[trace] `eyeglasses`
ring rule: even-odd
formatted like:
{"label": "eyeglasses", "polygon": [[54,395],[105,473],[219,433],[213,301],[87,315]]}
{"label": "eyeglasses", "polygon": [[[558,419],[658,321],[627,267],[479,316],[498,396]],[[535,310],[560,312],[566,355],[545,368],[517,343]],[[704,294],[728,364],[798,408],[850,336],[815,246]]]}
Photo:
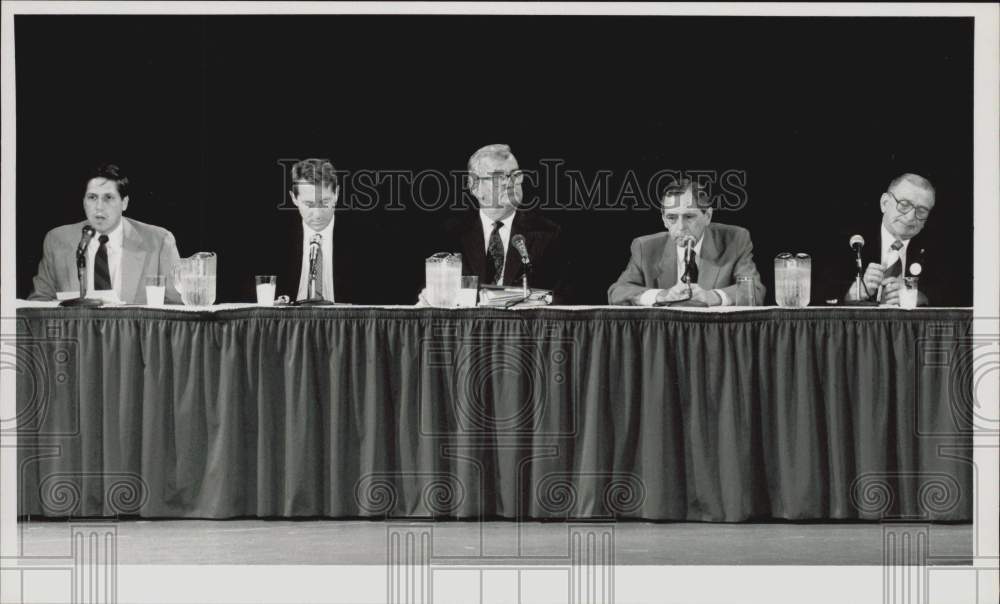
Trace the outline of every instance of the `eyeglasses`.
{"label": "eyeglasses", "polygon": [[897,210],[902,214],[906,214],[915,209],[915,215],[918,220],[922,221],[926,221],[930,213],[928,209],[921,207],[914,206],[909,200],[900,200],[890,191],[886,192],[892,197],[896,204]]}
{"label": "eyeglasses", "polygon": [[500,185],[506,185],[511,183],[515,185],[519,185],[522,184],[524,177],[524,172],[520,170],[515,170],[510,172],[495,172],[489,175],[484,175],[472,174],[473,177],[479,181],[485,180]]}

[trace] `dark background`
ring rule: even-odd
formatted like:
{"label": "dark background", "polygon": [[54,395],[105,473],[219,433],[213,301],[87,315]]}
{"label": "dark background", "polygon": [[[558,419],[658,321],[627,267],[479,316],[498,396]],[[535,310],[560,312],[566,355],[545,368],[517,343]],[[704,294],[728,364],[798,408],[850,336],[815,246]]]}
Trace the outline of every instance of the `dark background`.
{"label": "dark background", "polygon": [[[952,18],[720,18],[664,17],[276,16],[16,16],[15,21],[17,108],[17,223],[18,297],[28,296],[46,230],[81,219],[85,174],[100,161],[117,161],[134,183],[127,216],[166,227],[175,234],[182,257],[201,250],[219,252],[219,301],[241,301],[256,268],[244,259],[268,243],[279,212],[291,212],[279,159],[329,156],[339,170],[463,170],[470,154],[485,143],[509,143],[524,169],[538,169],[540,159],[561,160],[590,180],[598,169],[616,173],[603,209],[583,210],[573,198],[559,201],[575,207],[543,212],[562,225],[572,247],[579,303],[606,303],[606,290],[627,263],[631,238],[663,229],[647,195],[617,201],[627,170],[634,170],[643,186],[656,170],[745,170],[748,201],[740,211],[716,211],[714,220],[750,228],[758,265],[773,304],[773,256],[782,251],[804,251],[814,256],[814,276],[832,263],[852,263],[850,251],[839,233],[855,222],[880,220],[877,200],[893,176],[910,170],[930,178],[937,188],[937,204],[923,235],[926,249],[954,271],[953,287],[941,304],[972,306],[973,20]],[[384,252],[357,259],[392,283],[381,302],[412,303],[422,283],[428,233],[451,213],[430,180],[417,205],[413,191],[380,190],[378,207],[364,214],[385,242]],[[544,196],[546,190],[525,184],[525,198]],[[279,292],[293,288],[298,275],[279,280]]]}

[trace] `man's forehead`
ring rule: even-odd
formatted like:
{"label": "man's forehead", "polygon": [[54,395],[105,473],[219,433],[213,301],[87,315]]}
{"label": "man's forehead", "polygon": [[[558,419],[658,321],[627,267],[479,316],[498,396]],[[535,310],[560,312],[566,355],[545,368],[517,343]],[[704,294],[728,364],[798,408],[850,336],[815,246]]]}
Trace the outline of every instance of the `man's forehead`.
{"label": "man's forehead", "polygon": [[668,195],[663,198],[662,209],[664,213],[684,213],[688,211],[701,209],[695,203],[693,194],[691,190],[687,190],[680,195]]}
{"label": "man's forehead", "polygon": [[[313,183],[306,181],[302,182],[297,182],[298,194],[299,197],[315,198],[317,193],[317,188]],[[335,192],[332,186],[323,185],[320,194],[320,198],[327,198],[335,196]]]}
{"label": "man's forehead", "polygon": [[517,169],[518,165],[516,160],[512,155],[504,159],[499,159],[487,156],[480,160],[479,165],[479,170],[486,174],[491,174],[497,172],[509,172]]}
{"label": "man's forehead", "polygon": [[934,194],[930,191],[922,187],[916,185],[906,180],[901,180],[892,190],[893,194],[899,199],[905,199],[916,205],[920,205],[929,208],[933,207],[935,200]]}
{"label": "man's forehead", "polygon": [[100,177],[96,177],[87,182],[87,192],[113,192],[117,193],[117,188],[114,182],[108,179]]}

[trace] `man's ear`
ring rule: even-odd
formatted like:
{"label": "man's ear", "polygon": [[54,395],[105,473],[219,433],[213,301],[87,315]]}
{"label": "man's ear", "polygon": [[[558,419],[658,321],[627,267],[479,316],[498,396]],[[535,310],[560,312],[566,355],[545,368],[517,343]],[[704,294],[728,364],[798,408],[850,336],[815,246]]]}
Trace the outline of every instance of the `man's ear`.
{"label": "man's ear", "polygon": [[339,199],[339,193],[340,189],[339,185],[334,189],[333,194],[333,200],[332,204],[335,208]]}
{"label": "man's ear", "polygon": [[713,208],[710,207],[703,210],[709,222],[711,221],[712,216]]}
{"label": "man's ear", "polygon": [[294,192],[290,190],[289,193],[290,198],[293,204],[297,207],[299,207],[299,202]]}
{"label": "man's ear", "polygon": [[880,200],[880,208],[882,213],[885,213],[888,207],[888,204],[892,201],[887,193],[882,193]]}
{"label": "man's ear", "polygon": [[124,212],[127,208],[129,201],[129,196],[126,195],[123,199],[122,202],[122,212]]}

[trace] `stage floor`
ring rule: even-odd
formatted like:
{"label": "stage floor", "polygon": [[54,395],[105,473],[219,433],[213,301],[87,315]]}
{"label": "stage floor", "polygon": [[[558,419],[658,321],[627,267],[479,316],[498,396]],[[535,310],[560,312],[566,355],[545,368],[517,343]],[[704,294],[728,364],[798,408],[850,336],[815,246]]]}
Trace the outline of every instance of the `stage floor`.
{"label": "stage floor", "polygon": [[822,524],[800,523],[748,524],[660,523],[630,522],[608,523],[591,522],[545,523],[429,521],[234,520],[224,521],[178,520],[102,521],[98,520],[40,521],[32,519],[18,523],[23,564],[44,556],[65,556],[70,551],[71,531],[75,525],[88,525],[117,533],[118,564],[219,564],[362,565],[387,563],[387,545],[391,532],[430,531],[433,564],[546,565],[569,554],[570,535],[581,530],[612,536],[615,565],[879,565],[883,563],[883,542],[891,531],[927,531],[929,565],[969,564],[972,553],[973,526],[948,524],[906,525],[855,523]]}

